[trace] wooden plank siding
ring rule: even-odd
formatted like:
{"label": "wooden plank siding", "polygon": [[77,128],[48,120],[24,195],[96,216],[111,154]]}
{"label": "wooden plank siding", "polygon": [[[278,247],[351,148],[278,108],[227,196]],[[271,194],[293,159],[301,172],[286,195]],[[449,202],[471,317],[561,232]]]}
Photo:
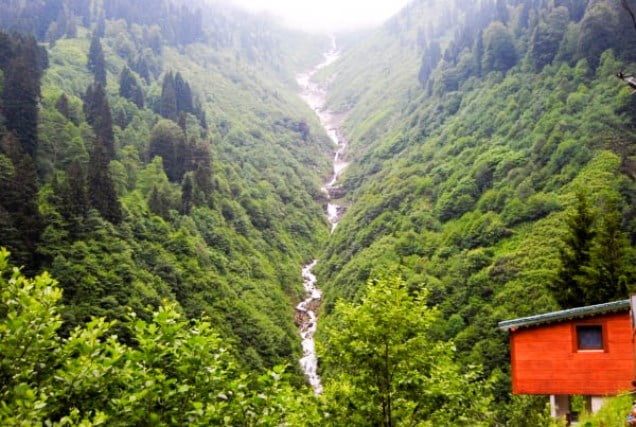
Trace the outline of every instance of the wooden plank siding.
{"label": "wooden plank siding", "polygon": [[[629,313],[624,312],[596,316],[583,319],[577,319],[519,329],[510,333],[513,392],[517,394],[612,395],[632,389],[631,383],[634,378],[634,344],[632,340],[632,328]],[[576,325],[603,325],[603,350],[577,350]]]}

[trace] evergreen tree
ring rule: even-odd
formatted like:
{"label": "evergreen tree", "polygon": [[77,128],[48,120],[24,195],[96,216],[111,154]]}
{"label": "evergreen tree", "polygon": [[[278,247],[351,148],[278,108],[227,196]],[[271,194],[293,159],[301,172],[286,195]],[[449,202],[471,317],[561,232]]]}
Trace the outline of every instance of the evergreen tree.
{"label": "evergreen tree", "polygon": [[566,31],[569,18],[568,11],[562,7],[553,10],[547,18],[545,22],[540,22],[533,31],[530,43],[529,56],[536,70],[539,71],[544,67],[552,63],[559,49],[560,44]]}
{"label": "evergreen tree", "polygon": [[208,204],[212,199],[213,186],[212,179],[212,170],[209,144],[201,142],[194,145],[192,149],[192,155],[194,166],[193,180],[194,182],[194,204],[200,205]]}
{"label": "evergreen tree", "polygon": [[120,77],[120,88],[119,92],[121,96],[129,100],[135,104],[139,108],[143,108],[144,106],[143,92],[137,80],[128,67],[124,67]]}
{"label": "evergreen tree", "polygon": [[516,50],[512,36],[508,29],[504,25],[499,22],[494,22],[484,31],[484,55],[482,61],[483,72],[486,73],[493,71],[505,72],[511,68],[516,64],[517,58]]}
{"label": "evergreen tree", "polygon": [[97,32],[94,32],[91,41],[88,57],[88,62],[87,64],[88,70],[92,72],[96,83],[105,87],[107,83],[106,67],[105,62],[104,55],[100,39],[100,37]]}
{"label": "evergreen tree", "polygon": [[208,129],[207,119],[205,111],[199,102],[197,102],[195,106],[195,110],[194,113],[197,118],[198,118],[201,129],[206,130]]}
{"label": "evergreen tree", "polygon": [[38,139],[37,131],[38,115],[38,106],[40,94],[40,82],[41,64],[39,50],[34,39],[30,38],[19,41],[15,48],[15,55],[8,65],[5,74],[2,96],[2,111],[6,119],[5,124],[8,130],[12,131],[19,140],[25,153],[34,157],[37,149]]}
{"label": "evergreen tree", "polygon": [[575,22],[579,22],[583,18],[584,14],[589,2],[588,0],[555,0],[555,7],[558,7],[562,6],[567,8],[569,12],[570,19]]}
{"label": "evergreen tree", "polygon": [[150,69],[143,55],[139,54],[134,61],[129,60],[128,64],[133,71],[134,71],[148,83],[150,82],[151,74]]}
{"label": "evergreen tree", "polygon": [[183,215],[189,215],[191,211],[193,203],[193,197],[194,187],[192,177],[190,174],[187,174],[184,179],[182,185],[182,192],[180,213]]}
{"label": "evergreen tree", "polygon": [[187,134],[187,117],[186,113],[182,112],[179,113],[178,121],[178,125],[182,130],[184,134]]}
{"label": "evergreen tree", "polygon": [[615,17],[608,5],[602,3],[598,3],[587,11],[583,19],[580,24],[581,32],[579,38],[578,52],[580,57],[586,58],[589,64],[594,71],[599,65],[601,54],[608,49],[615,47],[620,47],[614,29],[616,22]]}
{"label": "evergreen tree", "polygon": [[90,206],[86,186],[87,181],[84,169],[80,162],[74,161],[71,165],[66,175],[66,180],[65,193],[63,199],[65,207],[62,213],[68,220],[76,221],[81,218],[85,217]]}
{"label": "evergreen tree", "polygon": [[195,187],[193,199],[193,203],[197,205],[204,205],[209,203],[212,199],[213,184],[212,183],[211,168],[202,165],[198,165],[194,172],[194,183]]}
{"label": "evergreen tree", "polygon": [[114,185],[112,181],[108,167],[109,160],[108,158],[107,149],[102,141],[98,138],[95,143],[90,155],[88,175],[88,186],[90,205],[98,211],[103,218],[114,224],[119,224],[122,219],[122,213],[120,204],[116,194]]}
{"label": "evergreen tree", "polygon": [[103,87],[99,84],[95,84],[88,87],[84,100],[84,111],[87,121],[93,129],[97,138],[101,140],[106,149],[106,153],[109,161],[115,158],[115,145],[113,127],[113,121],[108,100]]}
{"label": "evergreen tree", "polygon": [[68,99],[64,93],[57,99],[55,106],[57,110],[61,114],[66,118],[71,121],[71,115],[69,103]]}
{"label": "evergreen tree", "polygon": [[176,122],[178,113],[175,79],[171,71],[165,76],[163,81],[160,108],[160,113],[162,117]]}
{"label": "evergreen tree", "polygon": [[177,182],[181,180],[186,172],[194,170],[192,147],[195,143],[192,141],[188,142],[185,135],[179,139],[175,147],[175,179]]}
{"label": "evergreen tree", "polygon": [[586,305],[586,294],[582,284],[585,280],[586,268],[590,264],[592,243],[595,233],[593,227],[595,220],[595,215],[590,207],[587,196],[579,191],[576,195],[577,201],[574,213],[568,216],[566,220],[567,234],[564,239],[565,246],[559,250],[561,265],[558,271],[556,281],[550,286],[555,298],[562,308],[569,308]]}
{"label": "evergreen tree", "polygon": [[426,47],[423,54],[418,78],[421,84],[425,85],[429,78],[431,74],[437,66],[441,58],[441,51],[439,43],[436,40]]}
{"label": "evergreen tree", "polygon": [[8,164],[0,164],[0,216],[0,246],[5,246],[13,249],[20,263],[25,265],[31,270],[37,267],[36,249],[43,226],[38,204],[38,183],[37,172],[33,158],[24,152],[18,140],[13,134],[9,133],[0,142],[0,151],[4,156],[0,155]]}
{"label": "evergreen tree", "polygon": [[625,234],[621,229],[621,217],[615,201],[608,201],[599,218],[600,223],[598,227],[596,236],[590,251],[590,264],[584,268],[586,274],[581,283],[584,293],[586,304],[596,304],[626,298],[628,294],[628,286],[634,283],[634,260],[633,251]]}
{"label": "evergreen tree", "polygon": [[156,124],[151,133],[148,156],[150,160],[157,156],[162,157],[164,170],[169,180],[173,182],[180,182],[183,176],[185,169],[185,163],[188,157],[184,133],[175,123],[167,120],[161,120]]}
{"label": "evergreen tree", "polygon": [[174,83],[176,99],[177,112],[186,112],[190,113],[194,112],[192,94],[189,84],[184,80],[180,73],[177,73],[174,79]]}
{"label": "evergreen tree", "polygon": [[169,212],[171,208],[172,204],[169,196],[163,187],[157,186],[159,185],[154,185],[148,199],[148,207],[150,211],[154,214],[159,216],[165,219],[169,219]]}

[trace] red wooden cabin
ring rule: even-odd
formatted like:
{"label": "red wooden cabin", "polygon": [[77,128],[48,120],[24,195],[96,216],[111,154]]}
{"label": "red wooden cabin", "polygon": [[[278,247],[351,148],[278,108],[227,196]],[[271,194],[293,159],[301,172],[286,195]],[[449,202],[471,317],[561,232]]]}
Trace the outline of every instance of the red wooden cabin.
{"label": "red wooden cabin", "polygon": [[512,385],[514,394],[529,394],[550,395],[553,416],[567,416],[569,412],[569,395],[586,395],[589,410],[596,411],[602,404],[603,397],[615,395],[632,389],[634,377],[634,350],[632,321],[630,315],[630,300],[609,303],[572,309],[512,320],[499,323],[501,329],[509,331],[512,369]]}

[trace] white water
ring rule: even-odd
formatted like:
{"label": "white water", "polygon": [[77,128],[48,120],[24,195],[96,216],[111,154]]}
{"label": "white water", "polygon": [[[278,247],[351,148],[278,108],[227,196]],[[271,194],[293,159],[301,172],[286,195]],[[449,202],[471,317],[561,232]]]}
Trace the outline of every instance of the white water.
{"label": "white water", "polygon": [[316,286],[316,276],[311,272],[317,263],[316,259],[312,263],[304,267],[302,271],[303,285],[307,296],[307,299],[297,305],[296,310],[301,313],[303,319],[299,327],[302,340],[303,356],[300,360],[300,364],[306,376],[309,383],[313,388],[316,394],[320,394],[322,390],[321,380],[317,373],[318,363],[315,347],[314,336],[317,329],[317,317],[314,311],[322,298],[322,293]]}
{"label": "white water", "polygon": [[[326,210],[327,217],[332,226],[332,234],[343,214],[345,208],[331,201],[331,191],[335,186],[339,178],[348,165],[344,158],[347,141],[340,129],[342,121],[342,116],[329,111],[326,107],[327,92],[323,87],[312,81],[312,77],[320,70],[336,61],[340,56],[334,36],[332,39],[332,49],[324,55],[325,60],[311,71],[297,76],[297,81],[301,89],[300,96],[312,109],[318,117],[327,134],[337,147],[333,162],[333,177],[322,187],[329,201]],[[309,383],[313,387],[315,394],[321,394],[323,389],[318,371],[318,361],[315,349],[314,335],[317,329],[317,316],[315,311],[318,307],[322,298],[322,294],[316,283],[316,277],[312,272],[318,261],[314,260],[311,264],[304,266],[302,270],[303,284],[307,298],[296,307],[300,320],[299,328],[302,340],[303,356],[300,360],[300,364]]]}
{"label": "white water", "polygon": [[[312,109],[318,117],[327,134],[330,138],[337,148],[333,160],[333,174],[330,180],[324,185],[322,189],[327,195],[328,199],[331,199],[331,191],[335,186],[338,180],[349,163],[345,161],[344,155],[347,145],[347,141],[340,128],[344,117],[329,110],[326,108],[327,92],[325,88],[316,82],[312,81],[312,77],[319,71],[339,59],[340,53],[337,48],[336,42],[334,37],[332,37],[332,47],[330,51],[324,54],[325,60],[311,71],[297,75],[297,82],[301,88],[300,96]],[[344,211],[344,207],[338,205],[329,201],[327,208],[327,215],[329,220],[332,225],[332,232],[334,231]]]}

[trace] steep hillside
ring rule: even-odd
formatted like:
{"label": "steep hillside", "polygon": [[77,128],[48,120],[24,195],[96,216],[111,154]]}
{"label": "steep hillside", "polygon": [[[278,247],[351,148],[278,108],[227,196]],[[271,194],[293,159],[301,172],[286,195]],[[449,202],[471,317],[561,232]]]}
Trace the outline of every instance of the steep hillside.
{"label": "steep hillside", "polygon": [[[78,2],[29,2],[2,6],[3,24],[10,30],[32,31],[49,45],[39,47],[49,62],[42,72],[40,106],[33,157],[38,176],[29,184],[20,181],[25,172],[10,132],[21,137],[11,119],[1,128],[3,174],[10,176],[3,203],[1,244],[13,252],[12,261],[31,271],[48,270],[64,289],[65,332],[97,315],[122,321],[117,332],[125,338],[131,333],[125,327],[129,306],[144,319],[164,298],[177,301],[187,317],[209,316],[223,336],[242,350],[236,354],[252,368],[292,362],[300,350],[291,307],[302,295],[301,265],[314,255],[329,230],[322,211],[320,184],[328,172],[332,147],[312,114],[296,95],[292,77],[306,64],[316,62],[329,40],[300,35],[287,43],[290,33],[267,21],[227,7],[201,5],[201,9],[170,2],[132,4],[112,0],[86,8]],[[19,80],[10,51],[3,67],[5,116],[10,119],[13,81]],[[33,225],[19,219],[28,213],[16,204],[25,199],[25,185],[35,185],[38,193],[29,193],[40,215]],[[102,173],[96,167],[101,143],[107,155]],[[22,50],[17,42],[12,54],[19,59]],[[102,95],[98,85],[106,85],[106,100]]]}
{"label": "steep hillside", "polygon": [[[617,2],[505,2],[444,2],[416,1],[367,39],[350,48],[345,58],[323,72],[323,81],[328,83],[331,107],[348,115],[344,127],[351,144],[347,156],[352,162],[341,183],[351,207],[331,239],[316,270],[327,297],[324,314],[332,312],[336,299],[358,301],[365,293],[367,280],[392,274],[402,276],[411,291],[427,289],[429,305],[437,305],[445,316],[436,326],[437,339],[454,342],[463,363],[479,365],[494,382],[498,402],[509,400],[507,337],[497,329],[497,321],[548,311],[572,304],[583,305],[627,296],[628,287],[634,285],[635,200],[634,169],[634,101],[629,88],[614,74],[633,68],[635,33],[630,18]],[[584,266],[567,264],[575,250],[567,242],[587,204],[592,207],[591,239],[584,250],[589,256]],[[579,298],[568,302],[564,289],[574,289]],[[500,421],[510,426],[511,412],[502,411]],[[604,252],[606,247],[618,248],[613,256]],[[327,373],[334,366],[324,363]]]}
{"label": "steep hillside", "polygon": [[[636,100],[627,77],[636,67],[636,30],[623,2],[604,0],[415,0],[378,30],[347,34],[318,68],[333,40],[282,29],[272,21],[210,0],[25,0],[0,3],[0,251],[0,425],[366,425],[503,426],[550,425],[545,398],[511,396],[507,336],[496,328],[499,320],[624,298],[636,285]],[[295,321],[312,333],[303,336],[313,358],[315,328],[318,373],[312,377],[315,393],[303,382],[298,363],[302,348]],[[345,149],[346,162],[338,157],[316,114]],[[294,319],[294,308],[304,297],[301,267],[305,264],[309,295]],[[332,234],[323,208],[327,206],[336,227]],[[300,98],[300,83],[315,112]],[[327,92],[328,106],[318,106]]]}

